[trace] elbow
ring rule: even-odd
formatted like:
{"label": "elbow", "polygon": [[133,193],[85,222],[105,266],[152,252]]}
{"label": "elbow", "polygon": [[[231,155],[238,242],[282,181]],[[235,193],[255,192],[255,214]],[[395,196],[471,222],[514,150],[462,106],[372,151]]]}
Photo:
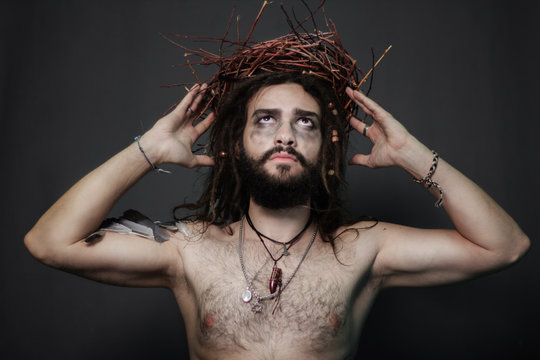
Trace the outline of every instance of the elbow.
{"label": "elbow", "polygon": [[517,256],[515,260],[516,261],[520,258],[526,254],[530,247],[531,243],[530,239],[526,234],[522,233],[522,235],[520,238],[520,243],[519,250]]}
{"label": "elbow", "polygon": [[24,240],[24,244],[27,249],[34,258],[43,263],[48,265],[52,265],[53,261],[53,251],[50,250],[45,239],[42,238],[38,232],[32,229],[25,235]]}
{"label": "elbow", "polygon": [[514,237],[512,244],[513,244],[512,248],[507,252],[506,260],[508,265],[510,265],[516,262],[524,256],[530,248],[531,242],[527,235],[520,231],[520,234]]}
{"label": "elbow", "polygon": [[43,255],[43,251],[40,249],[39,245],[38,234],[33,230],[31,230],[25,235],[24,240],[24,244],[26,248],[30,253],[33,257],[41,261],[42,261]]}

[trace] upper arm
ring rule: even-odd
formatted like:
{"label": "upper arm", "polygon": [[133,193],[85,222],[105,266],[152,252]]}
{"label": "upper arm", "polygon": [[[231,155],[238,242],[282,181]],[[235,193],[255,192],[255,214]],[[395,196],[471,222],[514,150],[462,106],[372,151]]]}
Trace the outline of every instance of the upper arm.
{"label": "upper arm", "polygon": [[167,241],[159,242],[132,234],[124,234],[106,231],[104,235],[89,242],[82,240],[76,242],[68,246],[49,249],[45,252],[31,251],[37,258],[48,265],[91,279],[102,282],[116,285],[138,287],[169,287],[181,268],[181,258],[177,243],[178,239],[174,237]]}
{"label": "upper arm", "polygon": [[379,243],[379,249],[373,267],[373,275],[382,278],[381,285],[385,287],[394,286],[421,286],[436,285],[463,280],[484,272],[493,270],[509,263],[495,252],[481,247],[463,237],[455,230],[435,230],[421,229],[385,223],[379,223],[375,229]]}

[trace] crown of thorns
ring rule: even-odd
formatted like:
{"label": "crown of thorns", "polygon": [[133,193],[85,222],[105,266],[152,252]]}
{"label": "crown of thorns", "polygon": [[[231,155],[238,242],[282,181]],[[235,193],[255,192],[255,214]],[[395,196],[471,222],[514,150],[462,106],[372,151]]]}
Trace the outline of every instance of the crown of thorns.
{"label": "crown of thorns", "polygon": [[[345,92],[347,86],[357,89],[368,79],[373,70],[388,51],[389,47],[365,75],[357,66],[356,61],[347,52],[341,42],[334,25],[324,12],[323,0],[314,12],[302,0],[310,15],[300,22],[293,13],[294,23],[285,9],[281,6],[291,30],[289,34],[268,41],[258,42],[251,40],[251,36],[264,9],[269,4],[265,0],[245,40],[229,41],[227,37],[234,14],[233,10],[224,36],[220,38],[187,36],[176,34],[162,35],[166,40],[187,51],[184,56],[195,56],[200,59],[194,62],[188,61],[178,66],[189,66],[197,82],[202,83],[192,65],[216,65],[219,71],[205,81],[208,85],[206,104],[201,114],[209,110],[217,111],[221,103],[237,81],[265,72],[294,72],[316,76],[328,82],[334,90],[336,96],[346,113],[355,115],[357,111],[357,105],[349,99]],[[202,49],[192,49],[172,40],[169,36],[203,41],[215,42],[219,44],[219,54]],[[327,29],[325,32],[318,30],[314,14],[322,9]],[[303,24],[309,21],[313,22],[314,32],[307,32]],[[184,86],[194,84],[190,83],[174,84],[167,86]],[[371,83],[367,92],[371,89]]]}

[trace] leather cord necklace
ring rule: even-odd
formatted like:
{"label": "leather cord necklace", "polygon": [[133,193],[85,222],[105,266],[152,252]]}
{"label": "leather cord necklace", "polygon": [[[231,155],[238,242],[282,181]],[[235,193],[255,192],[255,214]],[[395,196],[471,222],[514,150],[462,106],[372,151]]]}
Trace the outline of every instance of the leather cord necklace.
{"label": "leather cord necklace", "polygon": [[[281,285],[281,269],[278,268],[280,273],[279,279],[279,283],[275,290],[269,294],[264,296],[259,295],[253,285],[253,283],[260,270],[256,273],[254,277],[250,280],[247,274],[246,268],[243,256],[243,245],[244,241],[243,230],[244,217],[240,220],[238,252],[242,271],[247,284],[246,288],[241,295],[242,300],[246,303],[250,303],[254,298],[255,300],[251,305],[253,312],[258,313],[262,312],[263,306],[262,301],[275,298],[282,293],[294,277],[300,266],[305,259],[314,241],[319,228],[316,228],[306,249],[301,259],[289,278]],[[275,274],[273,270],[270,282]],[[276,267],[275,263],[273,267]],[[272,255],[270,256],[274,259]]]}
{"label": "leather cord necklace", "polygon": [[[307,222],[302,230],[295,236],[290,240],[286,242],[282,242],[271,238],[265,235],[256,229],[249,215],[249,212],[246,212],[245,219],[246,217],[247,222],[252,229],[257,235],[275,264],[284,256],[291,254],[287,251],[302,235],[310,225],[313,217],[311,213]],[[276,260],[266,245],[263,239],[268,239],[274,243],[279,244],[283,246],[283,251],[281,255]]]}
{"label": "leather cord necklace", "polygon": [[[290,240],[286,242],[281,242],[273,239],[263,234],[256,229],[249,215],[249,210],[245,216],[248,223],[257,235],[262,243],[267,252],[271,258],[274,262],[269,282],[269,289],[270,293],[274,293],[281,287],[282,283],[282,270],[277,266],[277,262],[284,256],[288,256],[290,254],[288,250],[302,235],[311,223],[312,219],[312,213],[303,229],[295,236]],[[276,260],[268,248],[263,238],[270,240],[275,243],[281,244],[283,247],[283,252]]]}

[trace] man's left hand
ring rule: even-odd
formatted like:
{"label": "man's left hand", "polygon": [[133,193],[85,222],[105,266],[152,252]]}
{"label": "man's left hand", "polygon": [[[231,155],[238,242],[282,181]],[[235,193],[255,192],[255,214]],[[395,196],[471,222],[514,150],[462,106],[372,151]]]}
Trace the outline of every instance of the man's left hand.
{"label": "man's left hand", "polygon": [[363,111],[373,119],[373,123],[369,125],[353,116],[351,116],[350,121],[351,126],[359,132],[365,135],[374,143],[370,154],[356,154],[349,160],[349,164],[354,165],[362,165],[371,168],[375,168],[393,166],[399,166],[407,168],[405,164],[411,160],[407,155],[412,149],[415,153],[422,148],[421,153],[426,152],[426,159],[430,159],[431,152],[409,133],[401,123],[397,121],[394,117],[375,102],[359,91],[347,88],[346,93]]}

